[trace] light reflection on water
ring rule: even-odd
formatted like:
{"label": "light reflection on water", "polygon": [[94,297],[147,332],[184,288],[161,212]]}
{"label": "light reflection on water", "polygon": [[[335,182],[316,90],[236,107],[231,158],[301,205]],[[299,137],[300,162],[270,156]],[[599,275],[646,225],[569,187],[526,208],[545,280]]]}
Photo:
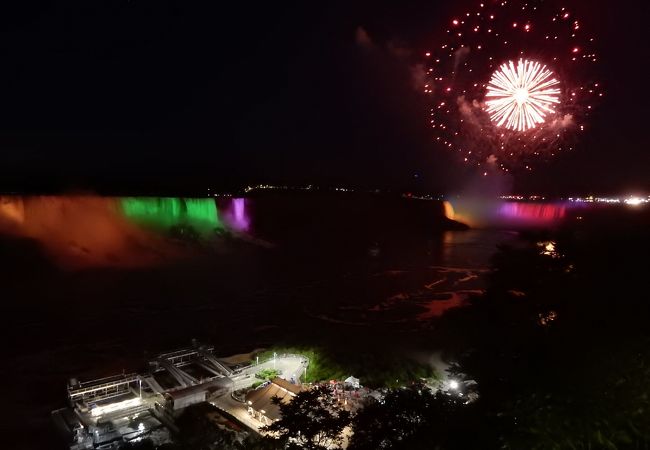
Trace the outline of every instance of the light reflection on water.
{"label": "light reflection on water", "polygon": [[480,294],[485,286],[485,277],[489,270],[490,259],[496,251],[498,244],[515,241],[518,237],[516,233],[494,230],[445,231],[427,245],[427,250],[409,248],[404,251],[409,256],[397,255],[377,267],[376,271],[368,273],[362,269],[348,277],[329,281],[326,299],[316,287],[302,295],[306,298],[317,298],[321,300],[305,308],[311,318],[336,324],[384,327],[389,326],[395,330],[412,330],[429,326],[428,320],[440,316],[447,310],[464,305],[470,296]]}
{"label": "light reflection on water", "polygon": [[[439,315],[449,308],[462,305],[469,295],[479,293],[483,287],[484,274],[499,243],[517,238],[516,234],[495,230],[445,231],[417,240],[394,236],[391,243],[379,243],[366,256],[335,255],[309,257],[305,262],[279,253],[272,257],[260,248],[246,255],[222,242],[226,254],[209,254],[198,261],[187,259],[187,248],[174,245],[165,237],[165,232],[176,227],[191,226],[205,235],[224,228],[243,233],[251,227],[247,200],[242,198],[215,199],[149,198],[118,198],[87,196],[57,196],[51,197],[0,197],[0,232],[31,238],[41,242],[55,261],[66,268],[102,267],[145,268],[175,261],[177,266],[159,270],[178,276],[178,263],[200,267],[198,280],[182,281],[182,285],[191,285],[197,298],[213,298],[213,291],[233,290],[249,304],[260,301],[277,302],[279,297],[296,299],[309,317],[337,322],[371,323],[375,322],[425,320]],[[159,294],[154,288],[148,290],[155,304]],[[260,264],[261,273],[251,274],[251,269]],[[246,292],[251,285],[261,287],[257,292]],[[224,277],[214,277],[213,270],[221,272]],[[214,307],[212,300],[208,300],[206,308]],[[95,293],[93,297],[102,298],[104,293]],[[187,297],[186,293],[177,292],[178,297]],[[138,284],[141,280],[133,279],[128,282]],[[252,294],[255,300],[245,300]],[[453,214],[448,204],[447,213]]]}

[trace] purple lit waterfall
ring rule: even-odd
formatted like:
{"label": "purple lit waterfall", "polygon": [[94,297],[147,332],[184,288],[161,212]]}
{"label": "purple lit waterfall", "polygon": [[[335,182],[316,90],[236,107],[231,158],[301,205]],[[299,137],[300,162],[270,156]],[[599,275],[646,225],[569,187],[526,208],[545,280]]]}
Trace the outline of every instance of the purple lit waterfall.
{"label": "purple lit waterfall", "polygon": [[242,232],[248,230],[250,226],[250,219],[247,214],[246,207],[246,198],[233,198],[230,209],[228,212],[226,220],[230,226],[233,230]]}

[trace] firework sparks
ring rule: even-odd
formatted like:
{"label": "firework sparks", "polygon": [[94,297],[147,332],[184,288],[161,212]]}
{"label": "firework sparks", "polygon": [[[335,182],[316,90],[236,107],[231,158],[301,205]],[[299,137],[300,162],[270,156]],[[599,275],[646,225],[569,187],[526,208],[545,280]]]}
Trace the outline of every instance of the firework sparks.
{"label": "firework sparks", "polygon": [[509,0],[482,3],[473,11],[465,11],[450,18],[446,32],[426,54],[424,92],[431,100],[428,121],[434,134],[433,142],[458,155],[460,161],[473,166],[482,174],[489,173],[492,168],[508,171],[532,170],[536,163],[573,149],[581,132],[587,129],[587,122],[595,103],[603,97],[603,87],[594,76],[598,56],[594,48],[595,36],[588,31],[588,26],[577,18],[577,11],[569,10],[564,0]]}
{"label": "firework sparks", "polygon": [[491,120],[499,127],[504,126],[509,129],[519,131],[526,131],[544,122],[547,113],[554,113],[553,104],[558,104],[560,91],[556,86],[560,84],[553,76],[552,72],[540,63],[520,59],[516,66],[512,61],[503,64],[493,75],[487,87],[486,102],[486,110],[490,115]]}

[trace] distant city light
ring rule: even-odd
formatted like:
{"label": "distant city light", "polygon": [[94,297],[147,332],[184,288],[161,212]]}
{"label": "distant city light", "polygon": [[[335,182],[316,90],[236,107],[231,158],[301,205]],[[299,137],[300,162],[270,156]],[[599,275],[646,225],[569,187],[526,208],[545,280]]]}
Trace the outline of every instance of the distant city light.
{"label": "distant city light", "polygon": [[[617,197],[608,197],[594,196],[590,195],[585,197],[576,196],[563,198],[562,200],[566,200],[573,203],[596,203],[617,204],[624,203],[631,206],[635,206],[647,203],[650,203],[650,196],[644,197],[639,196]],[[502,200],[519,201],[530,201],[547,200],[546,197],[538,195],[521,195],[512,194],[508,195],[502,195],[498,197]]]}
{"label": "distant city light", "polygon": [[639,197],[632,196],[634,197],[625,198],[624,203],[632,206],[636,206],[641,204],[644,203],[648,203],[649,199],[648,198],[644,199]]}

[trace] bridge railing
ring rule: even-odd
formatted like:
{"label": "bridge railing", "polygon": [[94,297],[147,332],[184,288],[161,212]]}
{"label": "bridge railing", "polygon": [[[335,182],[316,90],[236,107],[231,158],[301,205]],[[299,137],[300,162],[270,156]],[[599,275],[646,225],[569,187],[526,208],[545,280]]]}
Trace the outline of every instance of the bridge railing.
{"label": "bridge railing", "polygon": [[238,374],[246,370],[248,370],[260,365],[270,362],[274,360],[274,358],[291,358],[300,359],[303,364],[308,368],[310,362],[309,358],[301,354],[291,353],[282,353],[275,356],[271,356],[259,361],[259,363],[254,362],[246,366],[242,366],[234,371],[234,374]]}

